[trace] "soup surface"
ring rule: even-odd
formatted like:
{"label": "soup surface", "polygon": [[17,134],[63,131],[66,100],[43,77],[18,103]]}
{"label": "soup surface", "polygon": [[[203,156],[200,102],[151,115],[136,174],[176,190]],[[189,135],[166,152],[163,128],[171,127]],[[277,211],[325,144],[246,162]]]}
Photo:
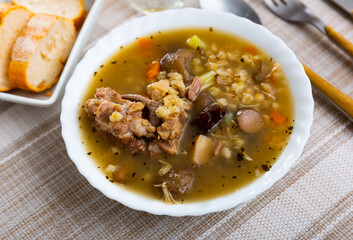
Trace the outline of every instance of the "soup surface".
{"label": "soup surface", "polygon": [[294,106],[289,84],[281,69],[281,65],[260,49],[244,39],[209,28],[210,29],[187,29],[159,32],[149,36],[139,37],[131,44],[124,46],[95,72],[80,106],[79,122],[82,134],[82,142],[85,146],[89,155],[110,181],[148,197],[162,200],[169,204],[207,200],[234,192],[255,180],[269,170],[286,146],[294,124]]}

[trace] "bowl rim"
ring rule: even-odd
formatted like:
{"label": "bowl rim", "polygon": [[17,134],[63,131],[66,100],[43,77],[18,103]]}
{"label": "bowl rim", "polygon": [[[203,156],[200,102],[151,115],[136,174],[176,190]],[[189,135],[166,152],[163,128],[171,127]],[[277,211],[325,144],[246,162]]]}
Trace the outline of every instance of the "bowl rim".
{"label": "bowl rim", "polygon": [[[187,8],[168,10],[133,19],[129,22],[114,29],[102,38],[87,52],[76,68],[66,87],[62,105],[61,117],[62,133],[68,154],[81,174],[87,179],[90,184],[109,198],[117,201],[133,209],[147,212],[158,215],[183,216],[195,216],[229,209],[247,201],[267,190],[277,181],[285,175],[298,159],[309,136],[311,126],[313,119],[313,101],[310,82],[306,75],[302,66],[294,54],[281,39],[277,37],[264,27],[248,20],[231,14],[198,9]],[[217,30],[237,35],[259,46],[280,63],[289,81],[294,98],[295,110],[295,119],[294,128],[287,146],[277,161],[270,170],[250,184],[233,193],[206,201],[173,205],[167,205],[161,201],[148,198],[122,188],[106,179],[103,171],[99,170],[92,159],[86,154],[86,150],[82,143],[79,131],[78,112],[85,91],[85,87],[89,84],[95,71],[124,45],[134,41],[136,37],[145,36],[165,30],[177,29],[182,28],[207,28],[211,27]]]}

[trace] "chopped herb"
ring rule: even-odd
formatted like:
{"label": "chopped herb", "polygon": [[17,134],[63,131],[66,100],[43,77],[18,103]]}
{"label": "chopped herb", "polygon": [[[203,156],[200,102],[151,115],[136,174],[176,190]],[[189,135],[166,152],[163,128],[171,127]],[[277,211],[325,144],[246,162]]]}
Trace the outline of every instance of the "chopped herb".
{"label": "chopped herb", "polygon": [[269,169],[268,165],[263,165],[261,166],[264,171],[269,171]]}

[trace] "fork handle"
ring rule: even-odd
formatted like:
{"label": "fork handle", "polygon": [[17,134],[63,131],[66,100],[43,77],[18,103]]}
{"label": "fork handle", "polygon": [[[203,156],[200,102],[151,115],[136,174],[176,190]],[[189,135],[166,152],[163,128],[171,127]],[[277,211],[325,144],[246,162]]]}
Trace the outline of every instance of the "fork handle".
{"label": "fork handle", "polygon": [[353,57],[353,44],[339,33],[337,32],[331,27],[327,25],[325,27],[325,31],[331,40],[332,40],[340,46],[345,50]]}
{"label": "fork handle", "polygon": [[352,121],[353,121],[353,99],[352,99],[343,93],[325,80],[309,68],[303,64],[305,71],[311,82],[322,94],[326,95],[331,102],[337,107]]}

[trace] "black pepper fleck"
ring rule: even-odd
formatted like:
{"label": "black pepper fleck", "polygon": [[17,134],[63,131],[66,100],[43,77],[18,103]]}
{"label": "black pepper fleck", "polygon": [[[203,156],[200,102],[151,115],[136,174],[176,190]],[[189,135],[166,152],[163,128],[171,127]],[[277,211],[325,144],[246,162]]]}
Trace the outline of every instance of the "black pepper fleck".
{"label": "black pepper fleck", "polygon": [[237,161],[242,161],[244,158],[244,154],[242,153],[238,153],[237,156]]}
{"label": "black pepper fleck", "polygon": [[268,165],[263,165],[261,166],[264,171],[269,171],[269,169]]}
{"label": "black pepper fleck", "polygon": [[90,155],[93,153],[91,152],[86,153],[89,155]]}

